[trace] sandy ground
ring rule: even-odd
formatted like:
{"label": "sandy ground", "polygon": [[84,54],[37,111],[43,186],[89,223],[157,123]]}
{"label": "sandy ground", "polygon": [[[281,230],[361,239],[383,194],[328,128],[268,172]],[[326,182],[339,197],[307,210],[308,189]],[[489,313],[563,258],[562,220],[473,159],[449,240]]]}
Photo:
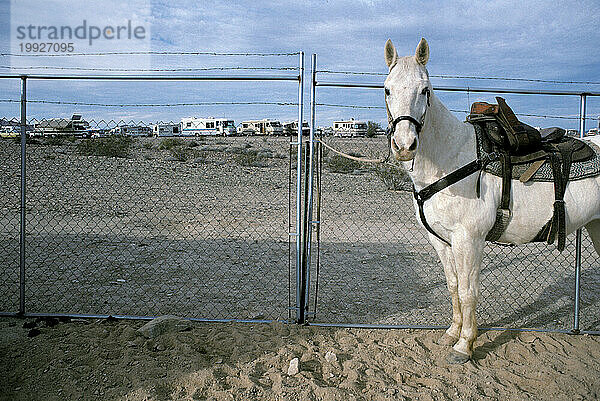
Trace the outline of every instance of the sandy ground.
{"label": "sandy ground", "polygon": [[[489,331],[482,333],[475,344],[474,360],[462,366],[447,365],[444,358],[447,349],[434,343],[442,332],[429,330],[380,330],[303,327],[282,324],[194,323],[192,330],[162,335],[149,340],[135,332],[145,321],[78,320],[69,322],[39,321],[35,329],[23,328],[26,323],[33,325],[33,319],[1,318],[0,323],[0,400],[364,400],[597,400],[600,396],[600,338],[595,336],[529,332]],[[293,358],[299,358],[299,373],[287,372]],[[39,334],[28,338],[30,330],[39,330]]]}

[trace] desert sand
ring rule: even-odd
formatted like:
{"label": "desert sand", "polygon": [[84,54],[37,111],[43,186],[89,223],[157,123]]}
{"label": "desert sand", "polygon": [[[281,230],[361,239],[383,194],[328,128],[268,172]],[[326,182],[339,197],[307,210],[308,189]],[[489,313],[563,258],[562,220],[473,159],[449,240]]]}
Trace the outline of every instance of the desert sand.
{"label": "desert sand", "polygon": [[[435,343],[442,332],[438,330],[396,330],[308,327],[279,323],[193,323],[191,330],[166,333],[149,340],[136,331],[147,321],[135,320],[120,321],[94,319],[69,321],[2,318],[0,322],[0,400],[352,400],[596,400],[600,395],[600,338],[596,336],[514,331],[488,331],[481,333],[476,343],[473,361],[460,366],[445,363],[446,348]],[[298,357],[298,373],[290,369],[290,363]]]}

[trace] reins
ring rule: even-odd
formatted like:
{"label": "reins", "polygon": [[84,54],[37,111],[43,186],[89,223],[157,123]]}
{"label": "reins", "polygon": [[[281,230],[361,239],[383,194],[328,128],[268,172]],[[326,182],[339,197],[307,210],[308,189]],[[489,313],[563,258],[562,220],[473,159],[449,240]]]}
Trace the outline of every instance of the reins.
{"label": "reins", "polygon": [[324,147],[337,154],[343,157],[348,159],[366,163],[381,164],[387,163],[392,164],[388,162],[391,154],[391,150],[390,146],[391,136],[387,134],[388,138],[388,153],[386,157],[382,159],[370,159],[362,157],[354,156],[348,154],[334,148],[323,141],[322,139],[318,140]]}

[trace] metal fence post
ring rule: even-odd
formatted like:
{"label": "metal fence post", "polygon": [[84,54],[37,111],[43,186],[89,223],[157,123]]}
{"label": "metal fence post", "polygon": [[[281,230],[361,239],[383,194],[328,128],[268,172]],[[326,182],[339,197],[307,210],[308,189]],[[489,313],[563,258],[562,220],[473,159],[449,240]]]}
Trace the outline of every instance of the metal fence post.
{"label": "metal fence post", "polygon": [[[575,273],[574,305],[574,320],[572,332],[576,334],[580,332],[579,324],[580,302],[580,287],[581,265],[582,234],[582,229],[578,229],[576,232],[576,250]],[[586,107],[586,94],[584,93],[580,95],[581,102],[580,103],[580,130],[579,134],[580,138],[584,138],[585,129]]]}
{"label": "metal fence post", "polygon": [[27,76],[23,75],[21,78],[22,87],[21,96],[21,153],[21,172],[20,189],[21,193],[20,202],[20,260],[19,289],[19,314],[25,314],[25,229],[26,195],[25,191],[26,187],[26,154],[25,150],[26,146],[26,128],[27,124],[26,113],[26,104],[27,100],[26,95],[26,88]]}
{"label": "metal fence post", "polygon": [[314,152],[315,145],[314,141],[315,127],[315,110],[316,94],[315,86],[316,78],[317,58],[317,54],[312,54],[311,63],[311,84],[310,101],[309,144],[309,163],[308,178],[307,213],[306,217],[307,221],[306,226],[305,244],[306,250],[306,275],[305,280],[306,284],[306,296],[304,308],[308,314],[309,303],[308,301],[309,297],[308,293],[310,288],[310,270],[312,243],[312,231],[314,222],[313,219],[313,196],[314,174],[314,161],[315,157]]}
{"label": "metal fence post", "polygon": [[303,290],[304,281],[302,275],[301,267],[303,262],[302,259],[302,245],[301,241],[302,221],[301,219],[302,215],[302,135],[303,106],[304,84],[304,52],[300,52],[299,57],[299,82],[298,105],[298,118],[297,147],[297,171],[296,194],[296,228],[295,232],[296,240],[296,317],[297,323],[303,324],[305,319],[303,308],[301,306],[301,294]]}

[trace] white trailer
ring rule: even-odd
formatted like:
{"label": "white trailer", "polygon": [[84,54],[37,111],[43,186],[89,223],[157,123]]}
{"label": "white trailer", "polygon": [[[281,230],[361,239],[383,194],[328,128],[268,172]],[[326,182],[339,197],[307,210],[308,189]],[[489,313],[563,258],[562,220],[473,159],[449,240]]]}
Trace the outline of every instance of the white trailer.
{"label": "white trailer", "polygon": [[283,135],[283,127],[280,121],[267,119],[263,119],[261,120],[250,120],[244,121],[238,125],[238,134],[243,135]]}
{"label": "white trailer", "polygon": [[151,125],[152,133],[153,137],[162,137],[181,136],[181,124],[160,123]]}
{"label": "white trailer", "polygon": [[366,136],[367,132],[367,123],[362,121],[354,120],[353,118],[349,120],[337,121],[333,121],[333,135],[340,137],[361,137]]}
{"label": "white trailer", "polygon": [[[298,125],[297,121],[291,121],[289,122],[284,122],[283,125],[283,134],[287,136],[296,136],[298,132]],[[310,131],[309,127],[308,122],[304,121],[302,125],[302,135],[309,135]]]}
{"label": "white trailer", "polygon": [[236,131],[234,123],[234,120],[223,118],[202,118],[191,117],[187,118],[182,118],[181,123],[181,134],[187,136],[226,136],[235,135]]}
{"label": "white trailer", "polygon": [[146,137],[151,135],[151,131],[150,127],[146,126],[138,125],[122,125],[113,128],[109,132],[110,135],[138,136],[142,136]]}

